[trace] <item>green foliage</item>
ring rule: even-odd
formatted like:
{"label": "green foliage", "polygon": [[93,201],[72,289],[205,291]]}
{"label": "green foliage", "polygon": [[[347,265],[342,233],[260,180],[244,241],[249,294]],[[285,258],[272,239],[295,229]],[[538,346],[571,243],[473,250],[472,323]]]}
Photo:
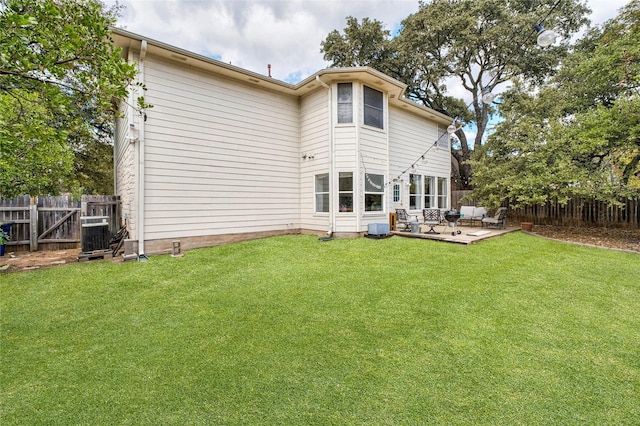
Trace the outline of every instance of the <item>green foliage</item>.
{"label": "green foliage", "polygon": [[66,145],[68,130],[60,126],[59,117],[41,103],[37,92],[19,91],[15,89],[11,95],[0,92],[0,172],[0,192],[5,198],[23,193],[38,194],[54,193],[64,184],[73,167],[73,155]]}
{"label": "green foliage", "polygon": [[640,316],[640,285],[634,277],[640,267],[640,256],[548,241],[519,232],[470,246],[394,237],[386,240],[345,239],[322,243],[312,236],[286,236],[186,252],[184,257],[157,256],[144,263],[95,262],[0,276],[0,371],[3,426],[30,424],[159,424],[292,425],[471,424],[494,425],[635,424],[640,416]]}
{"label": "green foliage", "polygon": [[[451,149],[462,173],[460,181],[465,185],[469,182],[472,172],[466,163],[474,149],[480,148],[490,115],[495,112],[494,106],[481,103],[482,91],[485,87],[490,90],[517,77],[536,83],[542,82],[553,72],[569,47],[565,41],[543,50],[536,46],[533,25],[545,17],[545,25],[554,29],[566,41],[586,22],[585,15],[589,10],[577,0],[532,2],[528,0],[435,0],[421,3],[418,11],[406,18],[398,36],[390,40],[380,22],[363,20],[360,26],[354,18],[349,17],[343,36],[334,29],[322,44],[325,59],[333,62],[333,66],[372,66],[406,84],[409,97],[431,108],[476,124],[477,133],[474,141],[468,142],[463,131],[456,132],[461,145]],[[461,99],[450,96],[451,81],[455,81],[472,95],[471,109]]]}
{"label": "green foliage", "polygon": [[474,197],[496,204],[507,198],[513,206],[540,204],[556,199],[563,203],[575,196],[593,198],[616,204],[621,197],[640,197],[640,43],[640,2],[636,0],[628,4],[618,17],[607,24],[602,31],[596,30],[590,32],[578,43],[574,52],[566,58],[556,75],[547,85],[534,94],[531,87],[519,81],[504,97],[500,112],[504,119],[483,149],[477,151],[474,162]]}
{"label": "green foliage", "polygon": [[389,72],[394,53],[389,31],[384,29],[382,22],[363,17],[361,25],[356,18],[349,16],[347,20],[347,25],[344,30],[344,34],[340,34],[337,30],[333,30],[321,44],[321,50],[324,54],[324,59],[332,61],[334,67],[368,66],[383,72]]}
{"label": "green foliage", "polygon": [[[0,94],[2,105],[14,105],[16,111],[3,113],[0,134],[2,138],[2,161],[8,168],[4,169],[0,190],[3,197],[10,197],[23,193],[34,195],[54,193],[86,184],[93,176],[74,178],[72,171],[84,168],[78,158],[105,151],[100,145],[108,145],[114,111],[113,100],[126,97],[128,84],[135,76],[135,67],[125,62],[110,41],[109,26],[115,23],[117,9],[105,10],[102,4],[95,0],[6,0],[0,10]],[[23,162],[26,147],[35,151],[27,163]],[[111,162],[110,158],[95,158],[91,159]],[[15,130],[20,130],[19,136],[11,137]]]}

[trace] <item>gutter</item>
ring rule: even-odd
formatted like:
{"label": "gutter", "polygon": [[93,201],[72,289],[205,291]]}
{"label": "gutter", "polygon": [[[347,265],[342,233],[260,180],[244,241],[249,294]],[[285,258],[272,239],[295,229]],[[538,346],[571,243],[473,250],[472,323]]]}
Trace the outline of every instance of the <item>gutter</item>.
{"label": "gutter", "polygon": [[[138,217],[138,251],[139,255],[138,259],[147,259],[144,253],[145,223],[144,224],[145,212],[144,196],[145,188],[144,184],[145,162],[145,125],[144,112],[139,112],[142,116],[140,122],[138,148],[138,161],[137,168],[138,190],[137,194],[138,198],[138,209],[137,213]],[[147,51],[147,41],[142,39],[141,44],[140,55],[138,67],[138,80],[143,86],[145,77],[144,72],[144,62]]]}

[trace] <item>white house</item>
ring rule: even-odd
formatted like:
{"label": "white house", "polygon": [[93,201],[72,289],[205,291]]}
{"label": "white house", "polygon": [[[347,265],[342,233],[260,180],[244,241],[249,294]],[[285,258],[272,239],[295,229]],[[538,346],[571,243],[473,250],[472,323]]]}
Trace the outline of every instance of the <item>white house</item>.
{"label": "white house", "polygon": [[[179,239],[183,248],[202,247],[228,241],[303,232],[341,236],[362,235],[371,223],[388,223],[390,213],[401,207],[421,216],[422,207],[450,208],[450,149],[446,128],[453,119],[404,98],[405,85],[369,67],[324,69],[294,85],[115,28],[113,38],[127,60],[138,65],[138,80],[147,90],[134,86],[130,98],[121,102],[122,118],[117,119],[115,145],[115,188],[122,201],[130,237],[138,243],[138,253],[156,253],[170,250],[173,241]],[[136,96],[142,96],[154,107],[143,111],[135,109]]]}

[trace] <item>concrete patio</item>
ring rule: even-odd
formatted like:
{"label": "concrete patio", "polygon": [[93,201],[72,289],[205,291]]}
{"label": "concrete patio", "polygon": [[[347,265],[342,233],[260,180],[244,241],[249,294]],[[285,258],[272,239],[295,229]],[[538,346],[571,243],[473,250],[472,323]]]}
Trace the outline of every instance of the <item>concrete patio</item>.
{"label": "concrete patio", "polygon": [[[427,233],[431,227],[421,224],[419,233],[413,233],[409,231],[398,230],[390,232],[391,234],[405,237],[443,241],[453,243],[469,245],[480,241],[492,238],[512,232],[521,230],[520,226],[507,224],[506,229],[487,228],[483,228],[479,226],[455,226],[455,235],[452,235],[453,229],[452,227],[444,225],[435,226],[435,230],[440,234]],[[459,235],[456,231],[460,231]]]}

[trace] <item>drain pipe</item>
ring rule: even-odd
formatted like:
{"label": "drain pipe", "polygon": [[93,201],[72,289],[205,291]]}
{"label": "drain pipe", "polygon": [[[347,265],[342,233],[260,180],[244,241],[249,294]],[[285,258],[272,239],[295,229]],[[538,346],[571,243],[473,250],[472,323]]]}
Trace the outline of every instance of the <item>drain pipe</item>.
{"label": "drain pipe", "polygon": [[[331,93],[331,87],[320,79],[319,75],[316,75],[315,80],[323,87],[329,91],[328,102],[329,115],[330,119],[329,121],[330,149],[329,162],[330,160],[330,172],[329,176],[330,188],[330,194],[335,194],[335,167],[334,154],[333,109],[333,105]],[[329,229],[327,232],[328,237],[333,237],[336,216],[334,200],[330,200],[330,220]]]}
{"label": "drain pipe", "polygon": [[[145,190],[144,184],[145,162],[145,119],[144,111],[140,112],[141,117],[140,122],[138,149],[139,153],[138,158],[138,215],[138,260],[145,260],[149,258],[144,254],[145,222],[144,218],[145,216],[144,194]],[[138,69],[138,80],[143,86],[145,81],[144,67],[145,67],[144,61],[147,53],[147,41],[142,39]]]}

